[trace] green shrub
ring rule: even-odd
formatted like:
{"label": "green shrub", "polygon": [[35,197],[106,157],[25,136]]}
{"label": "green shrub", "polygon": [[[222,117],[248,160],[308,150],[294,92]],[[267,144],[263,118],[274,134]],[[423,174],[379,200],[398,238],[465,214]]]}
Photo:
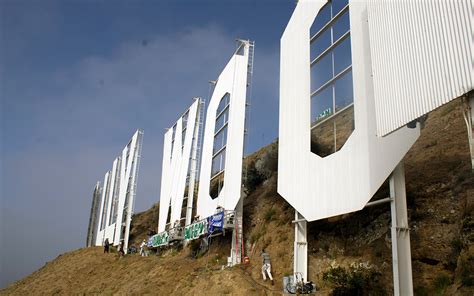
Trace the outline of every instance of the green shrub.
{"label": "green shrub", "polygon": [[457,253],[458,255],[461,252],[464,247],[464,244],[461,238],[457,237],[459,238],[455,238],[451,241],[451,245],[453,249],[453,251]]}
{"label": "green shrub", "polygon": [[421,296],[429,296],[431,294],[429,290],[429,289],[424,286],[415,286],[414,289],[414,295]]}
{"label": "green shrub", "polygon": [[461,237],[456,237],[458,238],[454,238],[451,242],[452,252],[451,250],[450,258],[448,262],[448,269],[452,271],[456,270],[457,264],[457,260],[462,250],[465,246],[463,242]]}
{"label": "green shrub", "polygon": [[277,172],[278,168],[278,144],[279,143],[275,142],[266,147],[258,159],[249,162],[244,168],[244,186],[248,194],[254,191],[261,183],[270,178],[273,174]]}
{"label": "green shrub", "polygon": [[273,218],[276,213],[276,210],[272,207],[270,207],[270,208],[266,210],[264,214],[264,218],[265,222],[270,222]]}
{"label": "green shrub", "polygon": [[450,104],[448,104],[448,105],[443,108],[445,109],[442,109],[441,116],[443,117],[447,115],[453,111],[455,109],[456,105]]}
{"label": "green shrub", "polygon": [[255,231],[253,232],[252,232],[249,239],[251,244],[253,244],[258,241],[261,236],[261,233],[259,231]]}
{"label": "green shrub", "polygon": [[274,172],[277,172],[278,168],[278,143],[274,142],[268,146],[264,152],[259,159],[257,159],[255,163],[255,167],[259,174],[265,178],[263,179],[268,179],[272,176]]}
{"label": "green shrub", "polygon": [[372,269],[358,266],[360,267],[352,267],[348,268],[338,267],[332,268],[323,273],[323,281],[328,282],[333,288],[331,295],[335,296],[364,295],[386,295],[385,289],[379,280],[381,274]]}
{"label": "green shrub", "polygon": [[190,256],[193,258],[199,258],[208,250],[201,250],[201,244],[200,240],[193,240],[189,242],[187,246],[189,248],[190,252]]}
{"label": "green shrub", "polygon": [[244,182],[244,186],[248,194],[254,191],[265,179],[263,175],[259,173],[255,166],[255,162],[250,162],[246,168],[246,169],[243,180]]}
{"label": "green shrub", "polygon": [[447,287],[451,285],[451,280],[447,275],[443,274],[441,274],[436,277],[433,282],[433,289],[437,296],[438,295],[442,295],[446,289]]}
{"label": "green shrub", "polygon": [[461,281],[462,285],[467,286],[474,286],[474,257],[465,258],[465,256],[462,256],[460,260],[459,268],[461,279]]}
{"label": "green shrub", "polygon": [[320,242],[320,247],[323,251],[328,252],[330,248],[330,246],[329,242],[325,241],[321,241],[323,242]]}

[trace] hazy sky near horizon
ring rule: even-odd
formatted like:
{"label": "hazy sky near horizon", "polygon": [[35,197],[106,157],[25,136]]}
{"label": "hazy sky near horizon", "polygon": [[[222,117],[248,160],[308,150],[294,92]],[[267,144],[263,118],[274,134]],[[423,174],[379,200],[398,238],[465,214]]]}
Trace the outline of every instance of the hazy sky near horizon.
{"label": "hazy sky near horizon", "polygon": [[164,132],[192,102],[192,97],[208,97],[208,81],[216,79],[235,49],[235,38],[251,39],[256,41],[251,114],[247,153],[275,140],[278,130],[279,47],[280,38],[294,8],[295,0],[254,0],[203,1],[61,0],[1,0],[0,5],[0,195],[0,257],[0,288],[27,275],[62,253],[85,246],[92,191],[97,180],[102,181],[106,171],[111,169],[113,160],[121,151],[137,128],[144,129],[144,142],[135,208],[135,212],[143,211],[159,200],[163,136]]}

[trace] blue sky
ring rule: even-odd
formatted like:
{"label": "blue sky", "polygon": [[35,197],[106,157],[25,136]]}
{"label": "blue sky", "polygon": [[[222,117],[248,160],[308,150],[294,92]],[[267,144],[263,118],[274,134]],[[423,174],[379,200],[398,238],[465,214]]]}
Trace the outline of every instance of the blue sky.
{"label": "blue sky", "polygon": [[0,287],[29,274],[61,253],[84,246],[93,187],[112,166],[112,162],[138,127],[144,130],[144,144],[135,211],[145,210],[159,199],[163,133],[190,104],[195,96],[208,97],[208,81],[216,78],[234,51],[236,37],[255,40],[256,44],[251,116],[247,152],[253,151],[276,139],[278,130],[279,40],[295,6],[295,0],[159,1],[65,0],[61,1],[1,0],[0,5],[0,121],[1,132],[0,151],[1,181],[0,243],[2,252],[0,266]]}

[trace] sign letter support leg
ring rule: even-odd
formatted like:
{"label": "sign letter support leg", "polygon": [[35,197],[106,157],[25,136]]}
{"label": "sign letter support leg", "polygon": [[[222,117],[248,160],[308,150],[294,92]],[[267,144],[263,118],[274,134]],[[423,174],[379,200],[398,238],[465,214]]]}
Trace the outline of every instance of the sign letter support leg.
{"label": "sign letter support leg", "polygon": [[412,269],[411,262],[410,237],[408,225],[405,180],[405,176],[403,163],[401,161],[390,176],[390,194],[392,199],[391,204],[391,221],[392,256],[393,272],[394,295],[413,295]]}
{"label": "sign letter support leg", "polygon": [[474,140],[473,136],[474,132],[474,91],[471,91],[468,95],[465,102],[465,106],[463,110],[463,114],[465,122],[467,127],[468,139],[470,150],[471,158],[472,170],[474,173]]}
{"label": "sign letter support leg", "polygon": [[243,217],[243,194],[236,207],[235,212],[234,220],[235,226],[232,232],[232,242],[231,253],[232,265],[240,264],[242,260],[243,246],[243,235],[242,231],[243,229],[242,225]]}
{"label": "sign letter support leg", "polygon": [[307,221],[295,210],[295,230],[294,253],[294,273],[300,273],[306,282],[308,280],[307,273],[307,259],[308,261],[307,254]]}

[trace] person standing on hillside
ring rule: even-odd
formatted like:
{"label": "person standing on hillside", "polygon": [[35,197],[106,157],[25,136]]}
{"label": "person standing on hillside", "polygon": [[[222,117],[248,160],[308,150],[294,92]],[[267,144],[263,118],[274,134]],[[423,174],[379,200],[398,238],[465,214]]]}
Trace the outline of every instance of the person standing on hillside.
{"label": "person standing on hillside", "polygon": [[109,253],[109,250],[110,246],[108,238],[107,238],[104,243],[104,253]]}
{"label": "person standing on hillside", "polygon": [[124,257],[125,254],[124,249],[124,244],[122,240],[119,245],[118,254],[119,255],[119,259],[123,257]]}
{"label": "person standing on hillside", "polygon": [[147,244],[146,240],[144,238],[140,246],[140,256],[144,257],[148,255],[146,250]]}
{"label": "person standing on hillside", "polygon": [[262,254],[261,254],[263,261],[262,269],[263,280],[266,281],[266,273],[270,279],[273,286],[274,285],[274,281],[271,272],[271,262],[270,255],[267,253],[266,253],[265,249],[262,249]]}

